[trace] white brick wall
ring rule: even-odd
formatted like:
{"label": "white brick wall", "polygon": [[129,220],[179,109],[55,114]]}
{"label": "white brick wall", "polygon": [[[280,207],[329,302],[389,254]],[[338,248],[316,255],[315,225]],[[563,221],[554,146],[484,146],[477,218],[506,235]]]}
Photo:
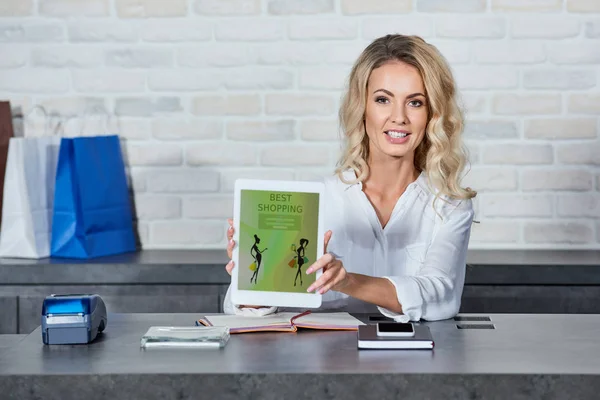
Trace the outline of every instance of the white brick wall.
{"label": "white brick wall", "polygon": [[475,202],[479,223],[473,226],[471,248],[600,248],[600,0],[86,0],[0,0],[0,98],[12,101],[16,132],[24,132],[22,117],[37,103],[63,118],[79,117],[66,130],[71,135],[103,128],[101,112],[94,122],[80,123],[82,115],[104,109],[111,115],[110,130],[121,135],[142,243],[147,248],[224,248],[226,219],[231,214],[233,185],[236,178],[307,180],[332,171],[339,151],[337,116],[341,92],[352,63],[371,39],[392,32],[421,35],[440,49],[454,70],[467,118],[465,136],[473,165],[464,182],[480,192]]}

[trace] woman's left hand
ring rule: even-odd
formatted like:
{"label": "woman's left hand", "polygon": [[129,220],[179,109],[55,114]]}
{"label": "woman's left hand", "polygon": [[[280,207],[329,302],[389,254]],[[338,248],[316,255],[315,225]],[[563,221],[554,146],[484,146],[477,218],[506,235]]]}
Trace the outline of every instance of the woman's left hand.
{"label": "woman's left hand", "polygon": [[327,246],[332,235],[332,231],[327,231],[325,235],[325,254],[321,257],[312,265],[307,269],[306,273],[309,274],[322,269],[323,271],[322,275],[307,289],[307,292],[312,292],[316,290],[319,294],[324,294],[330,290],[338,291],[347,285],[349,277],[348,273],[344,267],[342,262],[336,258],[333,254],[327,253]]}

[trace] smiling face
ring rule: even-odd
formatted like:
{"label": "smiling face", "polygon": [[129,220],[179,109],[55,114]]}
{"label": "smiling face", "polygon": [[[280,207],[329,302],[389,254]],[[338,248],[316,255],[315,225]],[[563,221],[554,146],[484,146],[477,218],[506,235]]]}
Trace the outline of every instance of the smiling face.
{"label": "smiling face", "polygon": [[367,95],[365,115],[365,125],[367,134],[369,138],[369,152],[371,157],[382,158],[389,157],[398,158],[405,157],[413,160],[415,151],[424,138],[428,120],[428,109],[426,101],[424,83],[418,70],[413,66],[400,62],[388,62],[372,71],[367,84]]}

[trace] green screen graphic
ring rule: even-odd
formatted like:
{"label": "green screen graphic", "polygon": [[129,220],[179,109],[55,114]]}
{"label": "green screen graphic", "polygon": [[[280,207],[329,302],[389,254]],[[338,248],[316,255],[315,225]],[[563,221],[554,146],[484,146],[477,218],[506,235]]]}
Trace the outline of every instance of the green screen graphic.
{"label": "green screen graphic", "polygon": [[257,190],[241,190],[240,230],[239,236],[238,290],[272,291],[305,293],[309,285],[315,281],[315,274],[306,275],[306,269],[316,261],[318,238],[318,215],[319,193],[286,192]]}

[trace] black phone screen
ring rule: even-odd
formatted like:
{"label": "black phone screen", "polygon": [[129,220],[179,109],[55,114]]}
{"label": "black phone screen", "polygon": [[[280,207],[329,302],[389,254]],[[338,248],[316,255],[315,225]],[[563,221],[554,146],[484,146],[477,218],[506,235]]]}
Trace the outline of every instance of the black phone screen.
{"label": "black phone screen", "polygon": [[408,323],[381,323],[383,324],[378,324],[378,328],[379,332],[394,333],[410,333],[414,331],[412,324]]}

